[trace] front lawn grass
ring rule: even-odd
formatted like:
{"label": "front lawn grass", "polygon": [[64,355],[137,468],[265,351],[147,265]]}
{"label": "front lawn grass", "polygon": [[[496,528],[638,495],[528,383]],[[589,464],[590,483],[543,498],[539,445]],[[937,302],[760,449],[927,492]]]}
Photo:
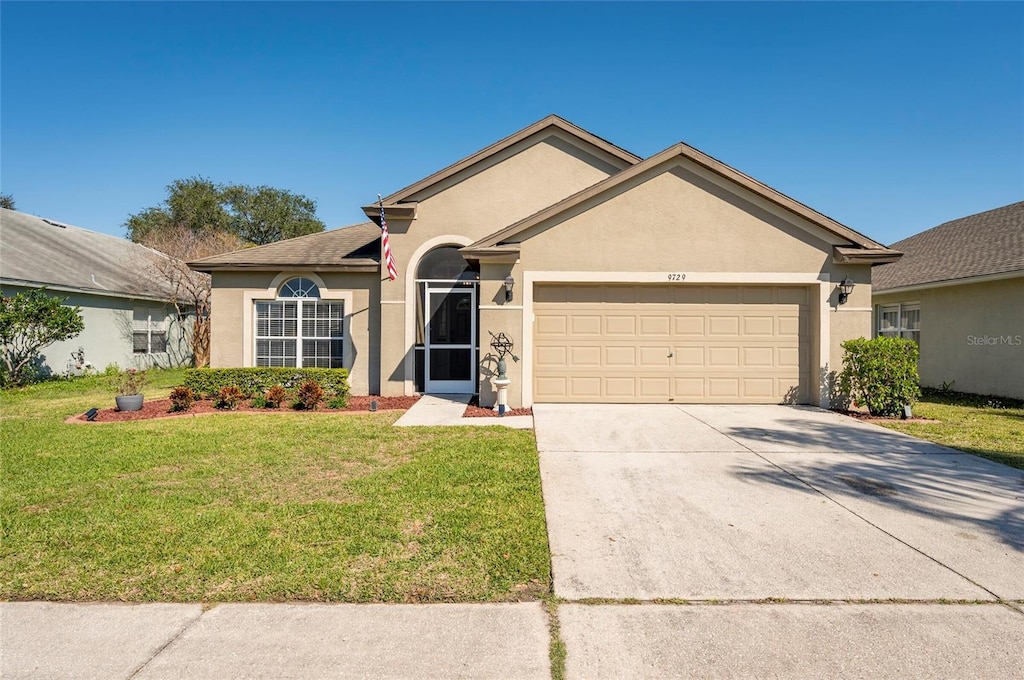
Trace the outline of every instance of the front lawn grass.
{"label": "front lawn grass", "polygon": [[[230,414],[93,425],[68,425],[63,420],[90,407],[112,406],[113,398],[104,378],[44,384],[0,394],[3,438],[0,544],[0,599],[159,601],[493,601],[529,599],[549,592],[550,570],[536,450],[532,433],[503,428],[392,428],[398,414]],[[181,383],[181,372],[154,372],[147,397],[166,396],[170,386]]]}
{"label": "front lawn grass", "polygon": [[943,445],[952,447],[1024,470],[1024,402],[1008,398],[983,396],[934,390],[925,390],[921,400],[914,408],[914,415],[939,422],[931,423],[908,421],[875,421],[880,425]]}

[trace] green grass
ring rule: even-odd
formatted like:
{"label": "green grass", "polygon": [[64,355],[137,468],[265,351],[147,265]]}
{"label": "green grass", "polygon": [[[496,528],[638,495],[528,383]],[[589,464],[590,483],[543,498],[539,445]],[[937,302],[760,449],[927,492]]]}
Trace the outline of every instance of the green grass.
{"label": "green grass", "polygon": [[921,400],[914,408],[914,415],[939,422],[925,423],[909,421],[877,421],[880,425],[940,444],[958,449],[1024,470],[1024,402],[1007,398],[981,396],[961,393],[926,390]]}
{"label": "green grass", "polygon": [[[234,414],[93,425],[66,425],[63,420],[92,406],[111,407],[114,398],[103,377],[47,383],[0,394],[3,438],[0,546],[0,598],[75,601],[494,601],[530,599],[550,591],[550,571],[536,449],[532,433],[502,428],[392,428],[396,415]],[[163,396],[181,380],[181,371],[153,373],[148,396]]]}

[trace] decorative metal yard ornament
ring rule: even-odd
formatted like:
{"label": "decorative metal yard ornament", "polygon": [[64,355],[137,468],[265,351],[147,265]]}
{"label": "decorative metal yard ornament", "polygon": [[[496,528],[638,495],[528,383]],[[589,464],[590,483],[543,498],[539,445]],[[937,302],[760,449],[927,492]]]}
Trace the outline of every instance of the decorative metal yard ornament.
{"label": "decorative metal yard ornament", "polygon": [[[488,331],[493,339],[490,345],[498,355],[498,379],[507,379],[507,364],[505,357],[511,354],[514,345],[512,341],[502,332],[496,335],[492,332]],[[511,356],[514,361],[518,362],[519,358],[514,355]]]}

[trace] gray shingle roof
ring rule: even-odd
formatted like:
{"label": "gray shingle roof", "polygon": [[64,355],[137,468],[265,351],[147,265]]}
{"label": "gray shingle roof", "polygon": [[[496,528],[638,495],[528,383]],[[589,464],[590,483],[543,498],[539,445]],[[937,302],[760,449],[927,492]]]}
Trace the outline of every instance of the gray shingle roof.
{"label": "gray shingle roof", "polygon": [[891,248],[904,252],[902,259],[894,263],[875,267],[872,274],[873,289],[878,292],[891,289],[987,275],[1024,271],[1024,201],[948,222],[893,244]]}
{"label": "gray shingle roof", "polygon": [[289,239],[257,247],[244,249],[188,263],[192,268],[204,271],[243,268],[253,269],[263,267],[277,268],[288,267],[300,267],[312,269],[371,270],[379,268],[379,252],[380,228],[371,221],[350,226]]}
{"label": "gray shingle roof", "polygon": [[122,238],[55,222],[14,210],[0,209],[0,280],[9,285],[46,286],[95,294],[165,300],[170,297],[169,286],[154,274],[148,263],[152,257],[165,257],[154,251]]}

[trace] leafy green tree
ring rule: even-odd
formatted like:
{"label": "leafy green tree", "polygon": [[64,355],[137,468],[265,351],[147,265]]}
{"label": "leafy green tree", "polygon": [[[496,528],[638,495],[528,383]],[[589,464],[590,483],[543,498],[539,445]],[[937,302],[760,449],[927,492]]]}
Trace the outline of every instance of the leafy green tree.
{"label": "leafy green tree", "polygon": [[212,232],[230,232],[247,242],[260,245],[296,236],[324,231],[324,224],[315,216],[316,202],[307,197],[267,186],[219,185],[201,176],[173,181],[167,188],[167,197],[161,205],[145,209],[128,217],[125,224],[130,240],[141,243],[154,233],[174,228],[183,227],[197,234]]}
{"label": "leafy green tree", "polygon": [[15,201],[12,194],[0,194],[0,208],[4,208],[12,210],[16,209],[15,208]]}
{"label": "leafy green tree", "polygon": [[43,290],[32,290],[0,298],[0,352],[4,361],[2,382],[17,385],[25,383],[34,377],[31,365],[42,349],[55,342],[69,339],[81,333],[84,328],[80,307],[64,306],[66,299],[50,296]]}
{"label": "leafy green tree", "polygon": [[316,203],[311,199],[282,190],[266,186],[253,187],[242,185],[234,185],[224,189],[224,195],[232,215],[230,230],[243,239],[257,245],[263,245],[281,240],[324,231],[324,225],[316,216]]}

